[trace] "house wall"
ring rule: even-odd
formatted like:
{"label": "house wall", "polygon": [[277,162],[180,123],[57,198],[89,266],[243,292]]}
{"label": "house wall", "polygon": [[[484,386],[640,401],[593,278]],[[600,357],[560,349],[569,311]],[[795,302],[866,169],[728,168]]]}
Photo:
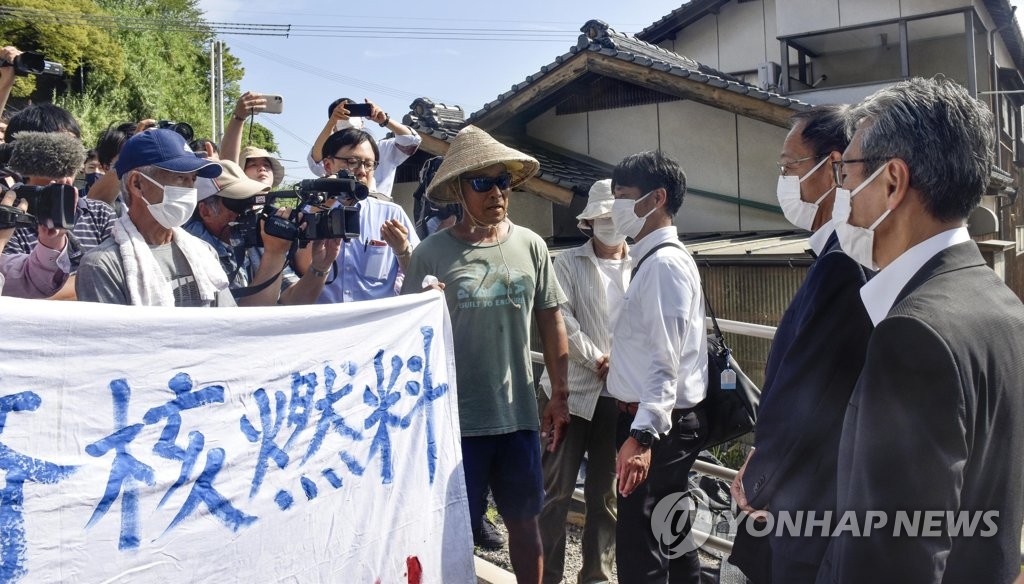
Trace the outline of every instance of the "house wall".
{"label": "house wall", "polygon": [[890,0],[786,0],[775,4],[778,36],[784,36],[851,26],[904,17],[916,16],[935,12],[972,6],[972,0],[901,0],[897,2]]}
{"label": "house wall", "polygon": [[[674,223],[684,233],[757,229],[788,229],[792,226],[778,213],[740,207],[740,198],[777,206],[775,187],[777,178],[776,157],[787,130],[690,100],[679,100],[659,104],[595,111],[584,114],[556,115],[553,107],[527,124],[527,133],[530,137],[583,154],[612,165],[618,164],[626,155],[647,150],[661,149],[680,163],[686,173],[690,191]],[[711,198],[694,191],[703,191],[736,198],[736,204]]]}
{"label": "house wall", "polygon": [[774,17],[776,0],[764,0],[755,2],[731,3],[722,6],[717,14],[708,14],[675,36],[660,43],[662,47],[694,59],[703,64],[727,73],[756,72],[757,66],[764,61],[780,61],[780,51]]}

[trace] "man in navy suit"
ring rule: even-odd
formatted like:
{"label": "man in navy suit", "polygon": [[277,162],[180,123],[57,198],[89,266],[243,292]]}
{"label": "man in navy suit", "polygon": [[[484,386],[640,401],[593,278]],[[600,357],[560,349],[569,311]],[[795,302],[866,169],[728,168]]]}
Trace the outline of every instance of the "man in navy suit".
{"label": "man in navy suit", "polygon": [[[777,195],[787,219],[796,226],[813,231],[809,243],[816,260],[782,318],[773,341],[766,368],[755,438],[755,446],[733,484],[733,497],[744,511],[814,511],[819,518],[836,507],[836,463],[843,416],[863,361],[871,326],[858,294],[866,279],[864,269],[841,250],[831,221],[835,187],[831,162],[839,160],[848,143],[844,106],[826,105],[796,114],[782,148]],[[741,568],[753,583],[813,583],[829,540],[820,533],[795,537],[786,532],[754,537],[747,529],[739,529],[730,561]]]}
{"label": "man in navy suit", "polygon": [[[1010,583],[1020,574],[1020,536],[1024,507],[1024,305],[985,263],[964,222],[986,191],[992,164],[992,116],[984,104],[970,97],[965,88],[951,80],[914,78],[876,92],[850,111],[849,128],[855,131],[836,171],[839,184],[833,216],[839,241],[846,253],[867,267],[881,270],[860,290],[863,304],[874,325],[863,369],[846,411],[839,451],[837,505],[840,526],[852,520],[854,529],[836,530],[818,576],[819,583]],[[869,537],[863,530],[873,524]]]}

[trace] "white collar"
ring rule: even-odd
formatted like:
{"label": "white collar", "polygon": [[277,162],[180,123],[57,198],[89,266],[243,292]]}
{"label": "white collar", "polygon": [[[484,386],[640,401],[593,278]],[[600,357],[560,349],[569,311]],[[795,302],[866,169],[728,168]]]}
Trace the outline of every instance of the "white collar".
{"label": "white collar", "polygon": [[909,281],[931,257],[952,246],[971,240],[966,227],[959,227],[938,234],[912,247],[904,252],[890,264],[881,270],[860,289],[862,301],[875,327],[886,316],[891,309],[897,297]]}
{"label": "white collar", "polygon": [[630,252],[633,257],[642,258],[652,249],[659,244],[670,241],[677,243],[681,248],[686,249],[680,240],[675,225],[669,225],[655,230],[649,233],[639,241],[635,242],[631,248]]}
{"label": "white collar", "polygon": [[808,242],[816,256],[820,256],[831,234],[835,231],[833,221],[834,220],[830,219],[823,224],[809,237]]}

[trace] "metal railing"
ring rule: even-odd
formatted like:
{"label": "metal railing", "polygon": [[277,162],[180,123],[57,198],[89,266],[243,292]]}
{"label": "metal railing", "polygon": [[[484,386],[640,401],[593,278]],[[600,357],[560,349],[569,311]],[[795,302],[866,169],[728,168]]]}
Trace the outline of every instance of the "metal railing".
{"label": "metal railing", "polygon": [[[776,331],[776,327],[748,323],[718,318],[718,323],[721,330],[725,332],[766,339],[773,339]],[[698,473],[717,478],[731,483],[738,472],[734,469],[697,460],[693,465],[692,469]],[[703,533],[694,529],[694,537],[705,541],[703,546],[730,555],[733,546],[732,541],[714,535]],[[531,351],[531,360],[535,363],[544,365],[543,353]],[[584,498],[582,489],[577,488],[574,492],[573,499],[583,504]],[[710,317],[705,320],[708,330],[713,326]]]}

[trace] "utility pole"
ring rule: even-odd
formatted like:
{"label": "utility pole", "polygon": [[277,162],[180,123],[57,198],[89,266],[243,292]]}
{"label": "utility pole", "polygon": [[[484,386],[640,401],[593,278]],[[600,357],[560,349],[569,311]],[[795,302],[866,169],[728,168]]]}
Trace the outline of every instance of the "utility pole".
{"label": "utility pole", "polygon": [[217,128],[217,141],[219,144],[223,136],[224,126],[224,93],[223,70],[223,49],[224,43],[218,40],[217,57],[217,107],[219,120],[219,124]]}
{"label": "utility pole", "polygon": [[215,80],[215,46],[218,41],[212,40],[210,46],[210,66],[209,71],[210,93],[211,133],[210,132],[211,139],[218,143],[217,133],[218,123],[217,125],[216,93],[215,89],[216,85]]}

